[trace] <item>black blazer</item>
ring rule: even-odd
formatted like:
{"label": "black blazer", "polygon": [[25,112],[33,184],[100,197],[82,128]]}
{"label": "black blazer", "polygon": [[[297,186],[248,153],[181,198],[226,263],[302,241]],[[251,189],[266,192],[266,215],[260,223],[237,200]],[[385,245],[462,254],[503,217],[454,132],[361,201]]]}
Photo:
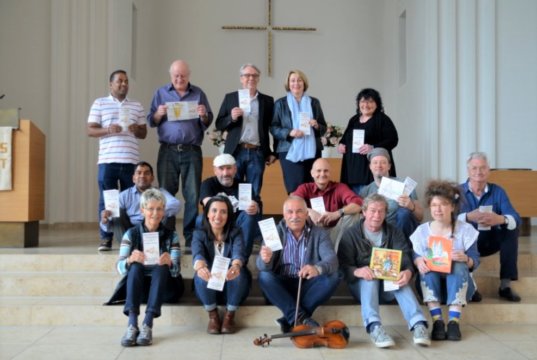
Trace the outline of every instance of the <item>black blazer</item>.
{"label": "black blazer", "polygon": [[[231,110],[235,107],[239,107],[239,102],[238,91],[226,94],[220,109],[216,121],[215,126],[217,130],[228,132],[225,144],[224,152],[230,154],[234,155],[235,151],[238,150],[243,121],[243,116],[239,117],[237,121],[233,122],[231,118]],[[273,153],[271,149],[269,135],[269,128],[272,120],[274,104],[273,97],[258,92],[259,112],[259,121],[258,126],[261,149],[265,159]]]}

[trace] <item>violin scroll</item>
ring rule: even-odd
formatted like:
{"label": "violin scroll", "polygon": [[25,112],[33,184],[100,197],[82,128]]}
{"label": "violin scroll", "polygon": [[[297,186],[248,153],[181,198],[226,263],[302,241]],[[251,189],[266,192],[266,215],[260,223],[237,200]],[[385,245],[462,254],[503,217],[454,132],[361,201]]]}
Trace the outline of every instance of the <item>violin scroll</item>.
{"label": "violin scroll", "polygon": [[254,339],[253,343],[257,346],[263,346],[261,347],[269,346],[271,341],[272,341],[272,338],[266,334],[265,334],[261,337],[257,337],[259,338]]}

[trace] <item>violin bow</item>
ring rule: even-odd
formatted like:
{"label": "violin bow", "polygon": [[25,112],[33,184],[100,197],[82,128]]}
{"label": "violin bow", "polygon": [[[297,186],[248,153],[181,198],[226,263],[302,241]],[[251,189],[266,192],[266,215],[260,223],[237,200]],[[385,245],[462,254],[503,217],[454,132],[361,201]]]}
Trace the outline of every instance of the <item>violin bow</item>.
{"label": "violin bow", "polygon": [[298,316],[299,307],[300,303],[301,291],[302,281],[302,277],[299,277],[298,291],[297,295],[296,308],[295,313],[294,326],[297,326]]}

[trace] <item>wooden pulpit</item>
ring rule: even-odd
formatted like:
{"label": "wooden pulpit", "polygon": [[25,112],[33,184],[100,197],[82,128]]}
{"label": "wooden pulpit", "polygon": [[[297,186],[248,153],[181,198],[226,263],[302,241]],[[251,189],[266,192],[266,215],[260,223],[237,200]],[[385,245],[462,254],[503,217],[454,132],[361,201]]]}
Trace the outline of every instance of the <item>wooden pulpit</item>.
{"label": "wooden pulpit", "polygon": [[0,247],[34,247],[39,245],[39,220],[44,220],[45,180],[45,136],[41,130],[29,120],[20,120],[19,129],[13,131],[12,152],[12,182],[13,186],[11,191],[0,191]]}

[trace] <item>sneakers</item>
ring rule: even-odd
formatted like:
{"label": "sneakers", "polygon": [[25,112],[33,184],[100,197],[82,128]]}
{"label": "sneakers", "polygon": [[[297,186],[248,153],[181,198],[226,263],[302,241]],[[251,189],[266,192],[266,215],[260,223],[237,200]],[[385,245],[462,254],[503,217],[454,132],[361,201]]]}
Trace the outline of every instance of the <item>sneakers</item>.
{"label": "sneakers", "polygon": [[125,333],[121,340],[121,345],[125,347],[130,347],[136,345],[136,340],[139,333],[139,332],[138,328],[134,327],[133,325],[129,325],[126,332]]}
{"label": "sneakers", "polygon": [[101,239],[101,242],[98,248],[98,251],[110,251],[112,248],[112,239]]}
{"label": "sneakers", "polygon": [[431,335],[431,339],[434,340],[445,340],[447,336],[445,329],[444,321],[442,320],[435,320],[433,324],[433,329]]}
{"label": "sneakers", "polygon": [[136,339],[136,344],[142,346],[147,346],[152,344],[152,329],[148,326],[145,324],[143,324],[140,332],[137,338]]}
{"label": "sneakers", "polygon": [[369,335],[370,335],[371,340],[374,344],[376,346],[380,348],[385,348],[394,346],[395,344],[394,340],[387,334],[383,326],[382,325],[378,325],[372,329]]}
{"label": "sneakers", "polygon": [[419,323],[414,326],[413,333],[413,340],[414,344],[425,346],[430,346],[431,342],[426,326],[421,323]]}
{"label": "sneakers", "polygon": [[447,339],[453,341],[460,341],[461,339],[461,334],[459,326],[459,323],[455,321],[449,321],[448,325],[447,326]]}
{"label": "sneakers", "polygon": [[512,290],[510,287],[507,287],[503,289],[500,288],[498,292],[501,299],[502,298],[512,302],[520,302],[521,300],[520,296],[518,295],[514,292]]}

